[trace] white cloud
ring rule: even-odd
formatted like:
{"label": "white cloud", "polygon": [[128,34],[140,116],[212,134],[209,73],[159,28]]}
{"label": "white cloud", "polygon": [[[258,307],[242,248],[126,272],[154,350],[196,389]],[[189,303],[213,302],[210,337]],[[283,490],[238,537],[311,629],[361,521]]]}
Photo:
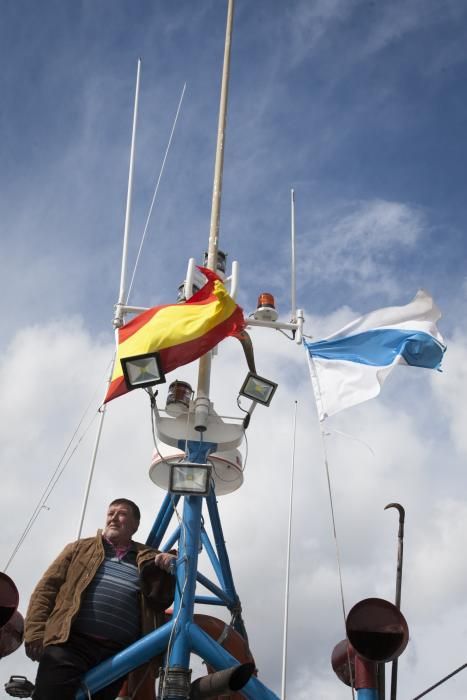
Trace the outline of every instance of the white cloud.
{"label": "white cloud", "polygon": [[304,59],[308,54],[314,50],[322,38],[339,22],[345,21],[352,14],[352,6],[343,0],[300,0],[294,8],[289,13],[292,41],[290,46],[292,64]]}
{"label": "white cloud", "polygon": [[448,350],[443,361],[443,373],[432,378],[433,391],[442,405],[444,414],[448,416],[450,432],[454,447],[462,455],[467,454],[467,436],[465,428],[467,421],[467,405],[459,398],[466,395],[467,389],[467,337],[463,332],[459,332],[448,342]]}
{"label": "white cloud", "polygon": [[311,279],[316,283],[340,284],[354,288],[363,294],[386,293],[393,297],[399,292],[394,266],[400,263],[401,256],[410,255],[413,248],[423,235],[425,223],[422,212],[404,203],[374,200],[350,204],[334,212],[326,211],[316,220],[309,223],[303,236],[305,240],[300,243],[301,255],[298,267],[301,279]]}
{"label": "white cloud", "polygon": [[[252,418],[244,485],[239,491],[218,500],[237,590],[242,600],[251,644],[262,678],[279,690],[285,560],[294,401],[298,400],[289,637],[289,684],[303,698],[311,676],[322,697],[342,698],[346,689],[335,678],[328,660],[333,647],[344,635],[326,481],[313,402],[303,349],[279,336],[261,330],[253,332],[257,361],[262,373],[280,384],[270,409],[258,407]],[[383,511],[385,504],[397,499],[407,507],[406,585],[403,610],[416,631],[427,617],[417,592],[423,581],[430,610],[437,611],[460,600],[466,565],[455,561],[455,554],[467,545],[466,511],[454,482],[448,489],[450,496],[441,501],[430,485],[430,475],[438,464],[422,431],[428,425],[383,397],[340,415],[326,427],[330,434],[327,439],[347,607],[369,594],[392,598],[397,525],[394,515]],[[78,320],[21,329],[13,339],[0,367],[5,400],[0,417],[3,462],[8,464],[2,509],[11,514],[3,530],[2,557],[6,558],[83,409],[101,382],[112,346],[94,341]],[[144,393],[136,392],[109,404],[85,525],[86,534],[101,525],[106,502],[122,493],[140,503],[143,514],[140,538],[145,539],[164,494],[147,479],[152,447],[148,404]],[[32,586],[55,554],[75,535],[94,434],[92,430],[49,499],[50,511],[42,512],[9,571],[19,586],[23,612]],[[213,397],[219,410],[231,415],[236,412],[234,399],[247,369],[238,343],[230,339],[223,344],[213,366]],[[20,650],[1,662],[5,673],[35,672]],[[446,405],[445,397],[435,390],[429,402],[418,407],[426,422]],[[196,367],[186,367],[175,374],[195,384]],[[448,589],[442,582],[448,568],[455,572],[455,580]],[[420,654],[425,653],[425,642],[416,635],[414,645]],[[401,658],[401,673],[414,656]],[[350,308],[335,312],[344,316],[354,313]],[[164,403],[165,387],[161,389],[160,405]],[[423,532],[425,518],[433,524]],[[436,567],[435,551],[443,567]],[[325,328],[330,319],[318,319]],[[449,383],[450,367],[444,372]],[[353,440],[336,431],[355,436]]]}

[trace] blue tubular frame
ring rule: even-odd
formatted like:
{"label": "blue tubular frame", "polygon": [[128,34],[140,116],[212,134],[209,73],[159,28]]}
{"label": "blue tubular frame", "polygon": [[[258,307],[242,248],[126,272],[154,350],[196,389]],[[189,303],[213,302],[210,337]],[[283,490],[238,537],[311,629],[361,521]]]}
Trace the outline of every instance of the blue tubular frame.
{"label": "blue tubular frame", "polygon": [[[221,646],[201,629],[197,624],[192,623],[188,630],[191,641],[193,651],[201,657],[206,663],[215,668],[215,670],[220,670],[238,665],[238,661]],[[248,683],[242,688],[241,693],[249,700],[279,700],[275,694],[256,678],[252,677]]]}
{"label": "blue tubular frame", "polygon": [[179,540],[180,532],[180,527],[179,525],[171,536],[170,536],[161,549],[161,551],[166,552],[170,551],[173,547],[175,543]]}
{"label": "blue tubular frame", "polygon": [[201,530],[201,540],[202,544],[205,549],[211,563],[218,579],[223,589],[225,589],[225,585],[223,573],[220,563],[215,551],[205,530],[203,523]]}
{"label": "blue tubular frame", "polygon": [[231,610],[234,607],[235,603],[229,595],[215,584],[211,582],[208,578],[199,572],[197,574],[197,580],[206,588],[218,598],[222,600],[224,605]]}
{"label": "blue tubular frame", "polygon": [[[172,628],[172,621],[164,625],[102,663],[88,672],[83,681],[92,694],[131,671],[164,651],[167,647]],[[76,700],[87,700],[87,693],[81,689],[76,693]]]}
{"label": "blue tubular frame", "polygon": [[215,542],[220,564],[222,570],[225,583],[225,591],[233,597],[238,598],[236,594],[229,560],[225,544],[222,527],[217,504],[217,500],[214,492],[212,489],[206,499]]}
{"label": "blue tubular frame", "polygon": [[152,547],[158,549],[167,529],[173,515],[174,509],[178,503],[180,496],[167,493],[162,504],[151,531],[146,541],[147,545]]}
{"label": "blue tubular frame", "polygon": [[[226,548],[215,494],[212,489],[206,499],[215,544],[214,548],[204,528],[202,513],[203,496],[185,496],[182,523],[169,538],[162,549],[169,550],[179,538],[179,547],[175,573],[177,581],[172,620],[85,674],[84,683],[92,694],[161,653],[166,652],[166,669],[189,670],[191,652],[195,653],[216,670],[220,670],[238,665],[239,661],[229,654],[221,645],[206,634],[193,620],[195,603],[226,606],[232,612],[234,628],[247,640],[246,632],[241,614],[240,600],[236,592]],[[179,497],[166,494],[146,543],[155,548],[159,548],[167,530]],[[251,678],[241,692],[249,700],[279,700],[277,696],[256,678]],[[188,462],[205,463],[210,453],[215,451],[216,445],[201,441],[197,443],[188,443]],[[219,581],[220,587],[198,571],[198,555],[201,542],[204,547]],[[195,595],[197,581],[210,591],[215,596]],[[86,700],[86,693],[80,689],[76,696],[77,700]],[[180,700],[168,694],[166,700]],[[362,700],[374,700],[371,696],[362,696]]]}

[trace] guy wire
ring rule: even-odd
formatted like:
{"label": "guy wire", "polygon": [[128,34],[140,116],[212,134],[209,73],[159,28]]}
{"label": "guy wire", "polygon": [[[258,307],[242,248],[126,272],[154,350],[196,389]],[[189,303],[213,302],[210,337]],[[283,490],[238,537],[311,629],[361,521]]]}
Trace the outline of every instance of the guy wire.
{"label": "guy wire", "polygon": [[147,218],[141,240],[130,283],[127,296],[127,304],[128,304],[136,272],[149,224],[161,180],[165,166],[177,122],[183,99],[186,88],[186,83],[185,83],[182,90],[177,109],[165,153],[160,170]]}
{"label": "guy wire", "polygon": [[[320,423],[320,431],[324,460],[328,489],[332,524],[336,553],[339,581],[341,603],[345,629],[346,615],[342,571],[336,524],[330,475],[325,434],[321,420]],[[349,653],[347,649],[347,655],[349,674],[351,685],[352,698],[355,698],[354,689],[354,682]]]}
{"label": "guy wire", "polygon": [[95,413],[81,435],[78,439],[73,449],[64,462],[66,456],[88,412],[90,407],[94,401],[95,393],[78,423],[54,471],[42,493],[22,533],[9,558],[3,570],[6,572],[30,531],[43,508],[47,508],[46,503],[67,466],[98,415],[99,411]]}

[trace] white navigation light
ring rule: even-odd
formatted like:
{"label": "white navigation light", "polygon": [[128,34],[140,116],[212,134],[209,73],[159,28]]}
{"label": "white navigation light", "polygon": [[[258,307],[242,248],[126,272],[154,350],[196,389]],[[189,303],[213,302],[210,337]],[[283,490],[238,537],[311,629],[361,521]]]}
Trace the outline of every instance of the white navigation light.
{"label": "white navigation light", "polygon": [[239,393],[255,402],[268,406],[270,403],[277,387],[277,384],[269,380],[259,376],[251,372],[249,372],[241,388]]}
{"label": "white navigation light", "polygon": [[147,387],[165,382],[165,376],[160,367],[160,362],[159,353],[155,352],[122,358],[121,361],[122,369],[127,387],[129,390],[142,387]]}
{"label": "white navigation light", "polygon": [[171,465],[170,476],[169,491],[173,493],[189,495],[207,495],[209,491],[211,471],[211,466],[207,464],[202,464],[187,462],[180,463]]}

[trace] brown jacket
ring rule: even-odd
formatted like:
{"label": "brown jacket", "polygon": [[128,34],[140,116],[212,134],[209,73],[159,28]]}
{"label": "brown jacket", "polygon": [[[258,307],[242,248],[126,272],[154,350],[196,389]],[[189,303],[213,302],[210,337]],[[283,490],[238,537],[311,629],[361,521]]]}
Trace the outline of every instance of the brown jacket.
{"label": "brown jacket", "polygon": [[[24,642],[42,640],[44,645],[63,643],[68,639],[72,623],[80,608],[82,594],[95,575],[104,558],[104,550],[102,542],[102,531],[98,530],[96,537],[82,539],[68,545],[49,567],[37,585],[31,596],[25,621]],[[140,573],[144,572],[141,578],[141,606],[142,634],[146,634],[164,622],[163,611],[172,603],[175,583],[174,577],[162,570],[154,564],[154,557],[157,551],[143,544],[135,543],[137,548],[137,563]]]}

